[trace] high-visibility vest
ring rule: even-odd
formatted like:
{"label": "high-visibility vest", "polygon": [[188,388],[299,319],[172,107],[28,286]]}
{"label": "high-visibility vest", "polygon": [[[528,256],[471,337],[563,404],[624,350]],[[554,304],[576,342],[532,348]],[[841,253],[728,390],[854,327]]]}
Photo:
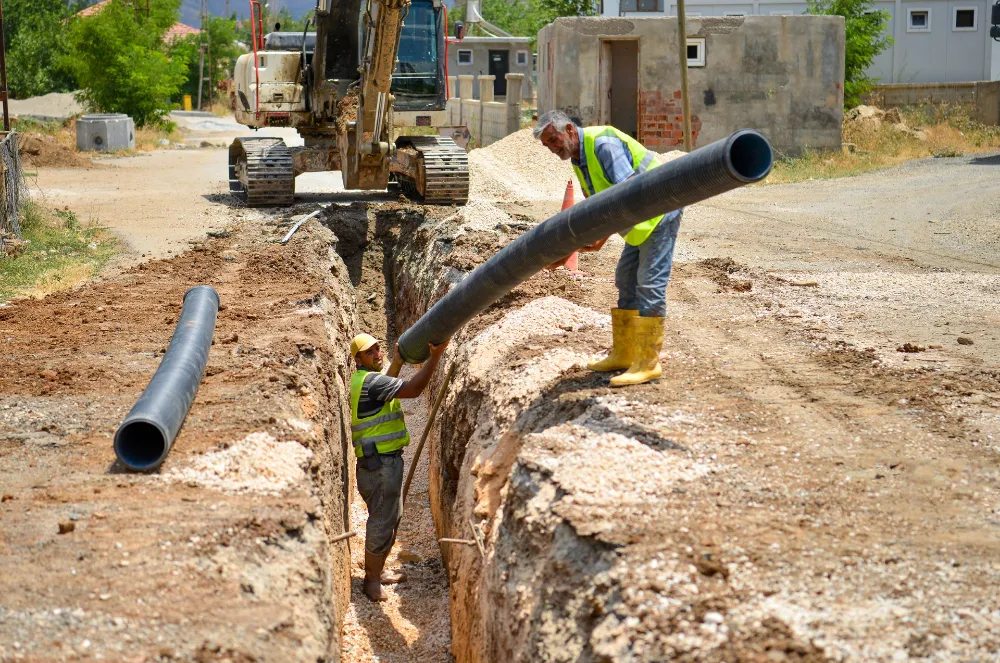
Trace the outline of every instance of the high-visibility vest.
{"label": "high-visibility vest", "polygon": [[356,457],[364,457],[364,445],[375,444],[377,453],[389,453],[400,449],[409,444],[410,438],[404,422],[401,404],[397,397],[384,405],[375,415],[363,418],[358,418],[358,407],[365,376],[370,372],[359,368],[352,377],[350,390],[352,419],[352,439]]}
{"label": "high-visibility vest", "polygon": [[[611,187],[613,184],[607,180],[595,152],[595,141],[597,137],[608,136],[616,137],[626,144],[632,156],[633,168],[637,174],[661,165],[655,158],[655,154],[633,138],[611,126],[584,127],[582,137],[587,168],[595,194]],[[664,216],[661,215],[635,225],[626,233],[620,233],[629,245],[638,246],[648,238]],[[587,181],[581,169],[574,165],[573,167],[586,197],[590,195]]]}

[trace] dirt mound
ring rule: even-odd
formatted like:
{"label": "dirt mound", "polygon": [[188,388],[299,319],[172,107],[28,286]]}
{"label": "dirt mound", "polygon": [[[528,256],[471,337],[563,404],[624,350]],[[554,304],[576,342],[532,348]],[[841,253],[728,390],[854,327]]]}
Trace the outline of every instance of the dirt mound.
{"label": "dirt mound", "polygon": [[31,133],[20,135],[19,145],[21,157],[25,165],[40,168],[56,168],[60,169],[71,168],[99,168],[103,166],[83,157],[73,149],[57,142],[54,137]]}

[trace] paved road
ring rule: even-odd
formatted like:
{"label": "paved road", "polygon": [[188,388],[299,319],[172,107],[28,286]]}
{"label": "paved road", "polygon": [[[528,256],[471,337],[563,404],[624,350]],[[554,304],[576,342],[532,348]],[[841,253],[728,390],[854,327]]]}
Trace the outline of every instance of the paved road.
{"label": "paved road", "polygon": [[684,230],[713,251],[724,249],[735,259],[750,265],[767,263],[797,269],[829,269],[830,261],[869,262],[873,253],[911,259],[918,265],[995,273],[1000,272],[1000,155],[986,156],[920,160],[894,169],[848,178],[787,185],[750,187],[712,200],[689,213]]}

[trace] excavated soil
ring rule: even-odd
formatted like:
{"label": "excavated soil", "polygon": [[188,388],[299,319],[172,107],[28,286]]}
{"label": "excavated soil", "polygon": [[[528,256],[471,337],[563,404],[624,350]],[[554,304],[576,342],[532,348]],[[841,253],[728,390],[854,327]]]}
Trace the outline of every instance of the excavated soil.
{"label": "excavated soil", "polygon": [[27,134],[19,134],[19,146],[21,157],[25,166],[36,168],[69,169],[98,169],[107,168],[106,164],[98,164],[82,156],[73,149],[57,142],[55,137],[29,133]]}
{"label": "excavated soil", "polygon": [[[336,658],[349,589],[349,543],[326,544],[348,525],[352,469],[343,462],[348,444],[342,427],[347,373],[346,340],[354,328],[353,302],[343,263],[331,253],[332,235],[319,227],[301,235],[292,247],[275,244],[282,230],[262,223],[260,216],[234,225],[226,239],[206,240],[174,259],[148,262],[101,283],[0,309],[0,423],[0,473],[3,477],[0,554],[0,657],[4,660],[311,661]],[[156,368],[176,323],[185,289],[201,282],[216,286],[222,303],[207,372],[186,423],[159,473],[127,474],[115,461],[110,437]]]}

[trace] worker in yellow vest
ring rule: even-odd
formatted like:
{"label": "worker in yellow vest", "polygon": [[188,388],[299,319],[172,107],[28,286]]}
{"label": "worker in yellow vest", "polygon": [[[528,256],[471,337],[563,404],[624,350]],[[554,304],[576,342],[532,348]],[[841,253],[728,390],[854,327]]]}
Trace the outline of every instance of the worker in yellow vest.
{"label": "worker in yellow vest", "polygon": [[448,343],[430,346],[430,357],[411,379],[405,381],[397,378],[403,363],[398,348],[387,371],[382,373],[384,361],[380,342],[370,335],[362,333],[353,338],[350,349],[358,368],[351,379],[350,392],[352,440],[357,461],[357,482],[359,491],[368,508],[365,545],[365,577],[362,590],[373,602],[387,599],[381,585],[405,581],[405,573],[391,573],[383,569],[395,540],[397,527],[402,515],[403,449],[410,441],[399,399],[418,397],[423,393]]}
{"label": "worker in yellow vest", "polygon": [[[610,380],[613,387],[641,384],[659,378],[662,372],[658,357],[663,343],[663,327],[666,310],[666,292],[682,211],[676,210],[638,224],[622,235],[626,244],[616,268],[616,285],[619,292],[618,307],[611,310],[613,346],[608,356],[587,366],[593,371],[627,370]],[[611,126],[581,127],[563,112],[556,110],[542,114],[532,133],[545,147],[564,160],[570,160],[585,196],[589,197],[659,165],[654,153],[629,136]],[[601,250],[608,237],[579,250],[586,252]],[[552,270],[564,264],[568,257],[548,267]]]}

